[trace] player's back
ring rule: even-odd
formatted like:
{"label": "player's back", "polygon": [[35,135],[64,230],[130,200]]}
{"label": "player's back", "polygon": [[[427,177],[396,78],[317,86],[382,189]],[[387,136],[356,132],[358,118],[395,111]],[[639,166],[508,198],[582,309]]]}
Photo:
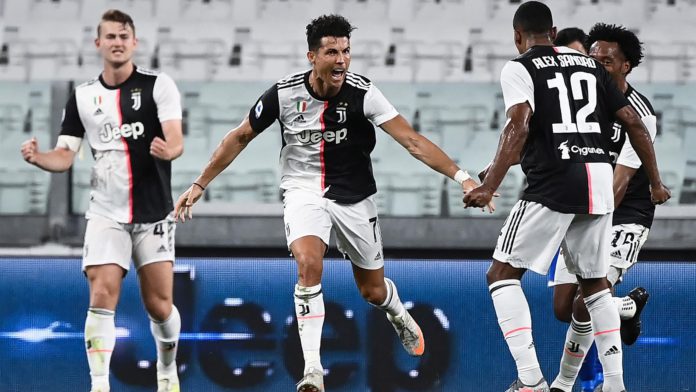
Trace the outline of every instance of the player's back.
{"label": "player's back", "polygon": [[506,65],[501,78],[530,92],[533,114],[530,121],[528,139],[522,154],[522,167],[527,177],[528,183],[522,199],[539,202],[556,211],[567,213],[585,213],[604,214],[613,210],[612,171],[606,141],[607,134],[611,134],[614,113],[628,103],[602,66],[593,59],[567,47],[535,46]]}

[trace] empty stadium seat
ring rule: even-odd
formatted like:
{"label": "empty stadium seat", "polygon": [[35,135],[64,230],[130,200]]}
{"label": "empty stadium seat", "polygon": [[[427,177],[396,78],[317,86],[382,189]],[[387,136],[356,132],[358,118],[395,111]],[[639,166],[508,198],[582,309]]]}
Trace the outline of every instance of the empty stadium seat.
{"label": "empty stadium seat", "polygon": [[0,168],[0,214],[46,214],[47,204],[48,185],[50,178],[50,174],[39,169],[25,164],[27,167],[20,169],[17,168],[9,169],[5,167]]}

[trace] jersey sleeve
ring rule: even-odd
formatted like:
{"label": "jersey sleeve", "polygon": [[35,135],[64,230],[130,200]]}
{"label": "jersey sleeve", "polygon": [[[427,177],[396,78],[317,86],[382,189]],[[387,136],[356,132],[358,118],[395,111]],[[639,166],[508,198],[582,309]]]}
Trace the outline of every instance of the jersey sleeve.
{"label": "jersey sleeve", "polygon": [[275,120],[279,118],[279,104],[277,84],[275,84],[265,92],[256,102],[249,112],[249,121],[253,130],[258,133],[263,131],[275,122]]}
{"label": "jersey sleeve", "polygon": [[501,72],[501,78],[500,80],[502,89],[506,112],[513,106],[521,103],[528,102],[534,112],[535,108],[534,93],[534,85],[531,76],[522,63],[515,61],[509,61],[503,68]]}
{"label": "jersey sleeve", "polygon": [[363,105],[363,111],[367,119],[371,121],[374,125],[379,126],[388,121],[396,117],[399,113],[374,84],[371,84],[365,95]]}
{"label": "jersey sleeve", "polygon": [[[621,150],[616,163],[628,167],[635,169],[640,168],[642,163],[634,149],[629,139],[627,138],[624,143]],[[657,130],[657,117],[653,114],[648,114],[650,115],[641,118],[641,119],[648,130],[652,141],[655,141]]]}
{"label": "jersey sleeve", "polygon": [[76,93],[74,91],[64,108],[60,134],[57,139],[56,148],[67,149],[77,152],[79,149],[85,134],[85,129],[80,117],[77,105]]}
{"label": "jersey sleeve", "polygon": [[182,119],[182,110],[180,93],[173,79],[164,73],[157,74],[158,75],[153,88],[153,97],[157,106],[158,116],[160,122],[164,122],[170,120],[178,120]]}

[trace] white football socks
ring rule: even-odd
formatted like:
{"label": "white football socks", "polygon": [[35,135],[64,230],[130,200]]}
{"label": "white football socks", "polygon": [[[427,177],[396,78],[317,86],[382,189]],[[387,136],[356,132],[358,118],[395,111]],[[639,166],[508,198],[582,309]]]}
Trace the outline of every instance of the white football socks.
{"label": "white football socks", "polygon": [[172,306],[172,310],[168,318],[161,322],[155,321],[150,316],[150,329],[155,341],[157,349],[157,368],[158,374],[177,375],[176,361],[175,361],[178,348],[178,343],[181,326],[181,320],[180,315],[176,306]]}
{"label": "white football socks", "polygon": [[550,387],[560,389],[566,392],[571,392],[575,383],[578,373],[582,365],[585,355],[590,348],[594,340],[592,329],[591,321],[584,322],[580,322],[573,318],[567,332],[564,349],[561,360],[559,374]]}
{"label": "white football socks", "polygon": [[322,330],[325,317],[325,310],[321,284],[315,286],[307,287],[296,285],[294,293],[295,310],[298,324],[298,330],[303,351],[305,363],[304,373],[306,374],[310,368],[323,370],[320,359],[320,350]]}
{"label": "white football socks", "polygon": [[543,377],[536,355],[532,334],[531,316],[528,304],[519,280],[511,279],[498,281],[490,285],[489,289],[497,316],[498,322],[510,351],[516,363],[519,380],[526,385],[536,385]]}
{"label": "white football socks", "polygon": [[619,313],[608,288],[592,295],[585,297],[584,300],[591,317],[591,321],[600,361],[603,367],[604,377],[603,392],[620,392],[624,390],[622,360],[622,344],[620,336],[620,322]]}
{"label": "white football socks", "polygon": [[405,312],[405,308],[400,300],[397,289],[393,281],[388,278],[384,278],[385,283],[386,287],[387,293],[385,300],[382,304],[376,306],[392,316],[400,316]]}
{"label": "white football socks", "polygon": [[109,371],[110,361],[115,344],[115,327],[114,318],[115,312],[107,309],[89,307],[87,314],[84,333],[85,345],[93,389],[101,388],[105,389],[109,389]]}

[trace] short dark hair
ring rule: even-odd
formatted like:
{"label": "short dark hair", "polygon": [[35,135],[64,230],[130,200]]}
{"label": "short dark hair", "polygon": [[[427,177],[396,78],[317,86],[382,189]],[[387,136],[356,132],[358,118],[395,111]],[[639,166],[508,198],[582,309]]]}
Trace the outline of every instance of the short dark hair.
{"label": "short dark hair", "polygon": [[329,15],[323,15],[311,21],[306,27],[307,42],[309,50],[314,51],[318,49],[321,45],[321,39],[324,37],[346,37],[350,40],[351,32],[355,29],[343,16],[333,14]]}
{"label": "short dark hair", "polygon": [[554,46],[566,46],[574,42],[579,42],[585,46],[587,36],[583,30],[579,28],[575,27],[569,27],[558,31],[556,38],[554,41]]}
{"label": "short dark hair", "polygon": [[115,9],[109,9],[102,15],[101,20],[97,27],[97,36],[100,36],[101,22],[113,22],[120,23],[125,26],[130,26],[135,35],[135,28],[134,23],[131,16],[119,10]]}
{"label": "short dark hair", "polygon": [[617,43],[618,46],[631,67],[628,72],[639,65],[644,56],[643,51],[643,44],[633,32],[620,25],[607,24],[603,23],[598,23],[593,26],[588,35],[586,47],[590,47],[597,41],[604,41]]}
{"label": "short dark hair", "polygon": [[513,27],[517,30],[529,33],[545,33],[550,31],[553,27],[553,19],[550,9],[543,3],[536,1],[529,1],[520,5],[514,15],[513,20]]}

